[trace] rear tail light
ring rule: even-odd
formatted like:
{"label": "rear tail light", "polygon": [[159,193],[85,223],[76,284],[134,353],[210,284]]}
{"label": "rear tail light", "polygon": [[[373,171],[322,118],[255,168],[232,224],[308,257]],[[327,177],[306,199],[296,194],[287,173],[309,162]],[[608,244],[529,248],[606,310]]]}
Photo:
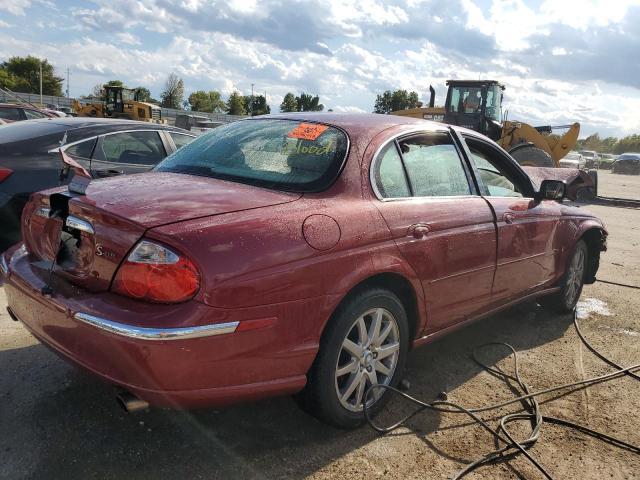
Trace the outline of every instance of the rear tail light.
{"label": "rear tail light", "polygon": [[137,244],[126,260],[117,271],[112,290],[117,293],[134,298],[159,303],[175,303],[191,299],[199,289],[200,281],[198,272],[194,264],[187,258],[174,252],[168,248],[154,242],[143,240]]}
{"label": "rear tail light", "polygon": [[0,167],[0,183],[1,183],[7,179],[13,172],[11,169],[5,168]]}

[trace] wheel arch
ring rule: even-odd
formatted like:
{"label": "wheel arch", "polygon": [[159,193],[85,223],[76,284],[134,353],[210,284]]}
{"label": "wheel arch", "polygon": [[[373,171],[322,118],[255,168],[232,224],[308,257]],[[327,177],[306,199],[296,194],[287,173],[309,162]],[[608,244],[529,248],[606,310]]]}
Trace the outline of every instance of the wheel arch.
{"label": "wheel arch", "polygon": [[586,243],[588,251],[588,262],[585,280],[585,284],[593,284],[596,280],[596,275],[599,268],[600,254],[602,251],[606,251],[606,242],[607,232],[602,226],[596,225],[589,225],[582,228],[577,237],[576,242],[582,239]]}
{"label": "wheel arch", "polygon": [[368,275],[370,276],[362,279],[351,287],[342,297],[323,326],[321,336],[325,333],[329,324],[343,305],[351,299],[364,291],[375,288],[379,288],[387,290],[396,295],[402,303],[405,309],[409,326],[410,334],[410,344],[422,330],[424,325],[424,300],[421,287],[417,288],[411,280],[401,273],[390,271],[386,271]]}

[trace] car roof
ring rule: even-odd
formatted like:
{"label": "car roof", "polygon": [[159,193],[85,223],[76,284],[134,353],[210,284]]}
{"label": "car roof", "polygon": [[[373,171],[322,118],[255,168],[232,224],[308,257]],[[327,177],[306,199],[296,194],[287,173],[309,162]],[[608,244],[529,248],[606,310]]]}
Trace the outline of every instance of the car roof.
{"label": "car roof", "polygon": [[417,118],[394,115],[367,113],[310,112],[286,113],[274,114],[252,117],[242,121],[254,121],[262,119],[279,119],[314,122],[327,124],[340,128],[346,132],[352,140],[357,137],[359,141],[365,141],[373,139],[377,134],[392,127],[404,125],[411,125],[424,126],[426,130],[432,130],[448,128],[448,125]]}
{"label": "car roof", "polygon": [[0,103],[0,108],[24,108],[29,109],[40,110],[40,108],[34,107],[27,104],[15,103]]}
{"label": "car roof", "polygon": [[23,141],[56,134],[63,135],[66,131],[68,143],[112,132],[131,130],[169,130],[179,132],[190,133],[185,130],[165,124],[127,120],[83,117],[54,117],[42,119],[35,119],[11,123],[3,126],[0,130],[0,144]]}

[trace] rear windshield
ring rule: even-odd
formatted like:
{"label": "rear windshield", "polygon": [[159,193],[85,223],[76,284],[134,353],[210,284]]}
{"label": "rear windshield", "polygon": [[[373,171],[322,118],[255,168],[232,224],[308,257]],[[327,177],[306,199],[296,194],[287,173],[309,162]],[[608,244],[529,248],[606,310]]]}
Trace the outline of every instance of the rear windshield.
{"label": "rear windshield", "polygon": [[191,142],[157,165],[154,170],[199,175],[251,184],[274,189],[301,192],[311,192],[324,190],[336,179],[343,165],[347,152],[348,139],[341,130],[324,124],[278,119],[238,121],[215,129]]}

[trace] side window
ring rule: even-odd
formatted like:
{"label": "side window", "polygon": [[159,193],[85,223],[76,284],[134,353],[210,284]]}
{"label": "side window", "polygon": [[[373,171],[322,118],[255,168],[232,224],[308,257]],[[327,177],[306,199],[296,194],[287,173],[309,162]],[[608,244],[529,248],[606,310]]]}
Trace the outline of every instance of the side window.
{"label": "side window", "polygon": [[126,132],[107,135],[99,138],[93,157],[94,160],[105,161],[116,163],[147,165],[155,165],[165,158],[166,154],[160,138],[156,131],[138,131],[134,132]]}
{"label": "side window", "polygon": [[192,136],[178,133],[174,132],[169,132],[169,134],[173,140],[177,150],[178,149],[191,142],[196,137]]}
{"label": "side window", "polygon": [[65,151],[66,153],[75,158],[90,159],[96,139],[94,138],[76,144],[67,148]]}
{"label": "side window", "polygon": [[401,158],[395,146],[395,142],[391,142],[385,146],[378,156],[377,164],[375,167],[375,180],[376,186],[382,197],[387,198],[393,198],[410,197],[411,195],[407,182]]}
{"label": "side window", "polygon": [[500,160],[499,153],[491,151],[491,147],[478,141],[465,137],[465,140],[471,153],[472,158],[485,189],[485,193],[489,196],[510,197],[524,197],[526,190],[523,186],[519,185],[515,175],[508,173],[508,169],[505,169]]}
{"label": "side window", "polygon": [[47,116],[40,112],[35,111],[26,109],[24,111],[27,119],[47,118]]}
{"label": "side window", "polygon": [[4,119],[5,120],[17,121],[22,120],[22,118],[18,109],[16,108],[0,108],[0,118]]}
{"label": "side window", "polygon": [[450,135],[444,132],[423,134],[404,139],[399,142],[404,163],[414,196],[453,196],[470,195],[471,191],[469,185],[467,176],[461,159]]}

